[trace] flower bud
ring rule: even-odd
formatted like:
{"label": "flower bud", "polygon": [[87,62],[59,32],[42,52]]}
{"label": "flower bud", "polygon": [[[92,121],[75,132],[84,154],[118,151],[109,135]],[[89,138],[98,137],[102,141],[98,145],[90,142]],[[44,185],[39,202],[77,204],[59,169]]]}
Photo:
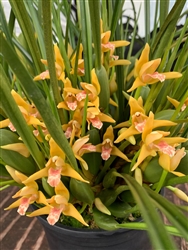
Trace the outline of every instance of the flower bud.
{"label": "flower bud", "polygon": [[140,168],[136,168],[135,171],[135,178],[138,183],[142,186],[142,181],[143,183],[142,178],[142,172]]}
{"label": "flower bud", "polygon": [[167,188],[174,192],[175,195],[182,200],[186,201],[187,203],[188,201],[188,197],[183,191],[178,188],[170,187],[172,186],[167,186]]}
{"label": "flower bud", "polygon": [[111,215],[111,213],[107,208],[102,202],[100,199],[101,198],[95,198],[94,202],[96,207],[97,207],[97,209],[103,213],[108,214],[106,215]]}

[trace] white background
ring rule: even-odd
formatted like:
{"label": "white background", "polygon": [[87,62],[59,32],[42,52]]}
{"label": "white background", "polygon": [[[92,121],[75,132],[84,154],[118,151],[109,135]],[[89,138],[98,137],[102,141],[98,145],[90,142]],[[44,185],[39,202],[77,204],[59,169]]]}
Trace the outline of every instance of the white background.
{"label": "white background", "polygon": [[[144,26],[145,28],[144,21],[145,16],[144,9],[144,0],[134,0],[136,12],[138,13],[139,11],[140,5],[141,7],[141,9],[139,19],[139,23],[138,21],[139,27],[138,34],[142,37],[144,37],[145,33],[145,31]],[[131,2],[130,0],[125,0],[124,9],[125,10],[124,14],[126,15],[130,15],[130,17],[133,17],[133,14]],[[155,12],[155,0],[152,0],[150,4],[150,9],[151,15],[150,13],[151,18],[150,23],[150,27],[151,31],[153,28],[153,24]],[[3,5],[8,19],[10,11],[10,6],[8,1],[6,0],[2,0]],[[170,3],[169,9],[171,9],[171,8],[175,2],[175,0],[171,0]],[[18,35],[19,31],[18,25],[16,25],[16,26],[16,32]],[[187,1],[187,3],[185,7],[184,6],[184,10],[188,9],[188,0]],[[183,24],[185,20],[185,19],[180,22],[182,24]],[[65,27],[65,23],[61,24]],[[119,1],[121,0],[117,0]]]}

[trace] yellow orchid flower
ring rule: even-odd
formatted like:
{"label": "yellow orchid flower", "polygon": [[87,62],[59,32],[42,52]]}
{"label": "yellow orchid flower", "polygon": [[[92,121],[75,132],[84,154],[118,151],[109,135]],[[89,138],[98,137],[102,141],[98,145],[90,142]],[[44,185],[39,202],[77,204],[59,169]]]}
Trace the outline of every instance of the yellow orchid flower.
{"label": "yellow orchid flower", "polygon": [[80,110],[76,110],[73,115],[73,119],[66,124],[62,125],[62,127],[65,132],[64,132],[67,139],[71,138],[70,139],[70,145],[72,145],[72,142],[75,137],[80,137],[81,133],[82,117],[82,116],[80,112]]}
{"label": "yellow orchid flower", "polygon": [[150,48],[148,44],[146,44],[144,50],[143,50],[139,59],[140,60],[136,60],[134,72],[135,80],[132,86],[127,92],[130,92],[137,88],[141,86],[145,86],[148,84],[153,84],[159,81],[162,82],[166,80],[164,79],[169,79],[178,78],[182,76],[182,74],[178,72],[169,72],[159,73],[156,71],[159,66],[161,62],[161,60],[160,58],[149,61],[149,56]]}
{"label": "yellow orchid flower", "polygon": [[[41,116],[40,115],[34,106],[34,105],[28,103],[24,101],[24,99],[18,94],[13,90],[12,89],[11,93],[21,112],[25,120],[28,125],[32,125],[35,127],[40,126],[44,128],[46,127],[44,123],[39,120],[41,120]],[[6,119],[2,121],[0,121],[0,128],[9,127],[10,130],[14,132],[16,131],[16,129],[12,123],[11,123],[10,119]]]}
{"label": "yellow orchid flower", "polygon": [[[175,146],[176,148],[179,144],[184,142],[187,141],[185,138],[177,137],[165,137],[167,136],[171,133],[170,132],[158,131],[154,131],[150,132],[150,127],[147,132],[146,130],[145,130],[142,135],[142,139],[143,143],[141,147],[141,150],[139,156],[137,160],[137,163],[133,166],[132,171],[136,169],[148,156],[152,156],[153,157],[157,155],[157,152],[169,155],[171,157],[173,157],[176,153]],[[174,160],[178,159],[175,156]],[[147,123],[149,123],[149,119],[148,118]]]}
{"label": "yellow orchid flower", "polygon": [[113,142],[114,140],[113,127],[110,125],[107,129],[103,137],[103,142],[100,144],[96,145],[96,150],[97,152],[101,152],[101,156],[104,161],[105,159],[105,161],[109,159],[111,155],[114,155],[119,157],[129,162],[131,162],[130,161],[125,154],[124,154],[115,146],[114,146]]}
{"label": "yellow orchid flower", "polygon": [[63,108],[67,110],[71,110],[74,111],[78,108],[82,108],[85,104],[85,100],[88,94],[88,106],[94,106],[99,107],[99,98],[98,96],[100,92],[100,85],[94,69],[91,72],[91,84],[89,83],[81,82],[80,84],[83,89],[82,90],[78,89],[72,87],[71,81],[68,78],[64,81],[63,96],[64,101],[59,103],[57,107],[59,108]]}
{"label": "yellow orchid flower", "polygon": [[61,175],[71,177],[81,181],[89,183],[85,180],[78,174],[78,172],[73,169],[69,164],[65,162],[65,154],[52,138],[51,137],[49,141],[50,149],[50,158],[46,164],[45,168],[42,169],[38,171],[29,177],[28,178],[24,183],[25,184],[31,181],[33,181],[44,177],[48,177],[47,183],[48,182],[50,186],[54,187],[58,185],[61,179]]}
{"label": "yellow orchid flower", "polygon": [[120,47],[126,46],[130,44],[130,42],[126,41],[110,41],[111,31],[109,30],[105,32],[102,32],[101,35],[101,46],[102,52],[105,52],[110,51],[114,52],[115,48]]}
{"label": "yellow orchid flower", "polygon": [[[130,113],[132,120],[132,125],[128,128],[127,129],[122,131],[122,132],[116,140],[115,143],[118,143],[124,139],[130,138],[129,137],[137,134],[144,133],[144,131],[145,129],[147,134],[149,128],[150,132],[155,128],[165,126],[174,126],[177,124],[176,123],[166,120],[154,120],[154,115],[151,111],[148,118],[148,116],[145,115],[145,110],[144,112],[142,98],[137,99],[139,100],[134,99],[136,98],[130,97],[129,101],[130,109]],[[126,122],[116,125],[115,128],[119,128],[121,127],[126,126],[129,124]],[[146,127],[146,123],[149,117],[151,117],[150,118],[147,126]]]}
{"label": "yellow orchid flower", "polygon": [[[65,75],[64,69],[65,70],[64,62],[59,49],[57,45],[57,44],[54,45],[55,61],[56,75],[58,80],[60,80],[64,81]],[[47,70],[43,72],[35,77],[34,78],[35,81],[47,79],[50,79],[49,71]],[[41,59],[41,61],[44,65],[48,65],[48,64],[47,60]]]}
{"label": "yellow orchid flower", "polygon": [[96,147],[90,143],[85,143],[89,141],[89,135],[88,135],[86,136],[85,136],[81,138],[76,140],[72,147],[72,149],[76,158],[80,161],[81,165],[83,166],[85,170],[88,170],[88,166],[86,162],[82,159],[82,155],[86,153],[94,152],[96,151]]}
{"label": "yellow orchid flower", "polygon": [[[178,107],[180,103],[180,102],[175,99],[171,98],[168,96],[167,97],[168,101],[176,108],[178,108]],[[187,97],[182,107],[181,108],[182,113],[188,105],[188,97]]]}
{"label": "yellow orchid flower", "polygon": [[[82,57],[83,50],[83,46],[81,43],[80,45],[78,57],[78,62],[77,71],[77,75],[82,76],[85,74],[84,65],[84,59]],[[77,53],[74,53],[73,57],[72,57],[71,61],[72,71],[71,69],[70,74],[74,74],[74,70],[76,62]]]}
{"label": "yellow orchid flower", "polygon": [[101,129],[103,125],[102,121],[103,122],[115,123],[116,121],[114,119],[107,115],[101,112],[100,111],[98,108],[94,107],[91,107],[87,109],[87,115],[88,129],[90,129],[90,125],[91,123],[93,127],[100,129]]}
{"label": "yellow orchid flower", "polygon": [[182,149],[178,149],[174,151],[172,156],[166,153],[163,153],[159,152],[159,162],[160,166],[169,172],[173,173],[175,175],[179,176],[183,176],[185,175],[180,172],[175,171],[175,170],[178,166],[182,158],[186,155],[185,150],[185,148],[180,148]]}
{"label": "yellow orchid flower", "polygon": [[[30,204],[31,204],[35,202],[42,204],[48,205],[46,198],[42,192],[38,190],[38,186],[36,182],[34,181],[30,181],[32,182],[29,182],[13,196],[11,197],[14,198],[22,197],[16,201],[8,207],[4,209],[7,210],[18,207],[18,208],[17,212],[21,215],[25,215],[26,212]],[[17,171],[15,171],[14,175],[15,175],[17,180],[17,177],[20,181],[21,182],[23,183],[28,177],[21,173]]]}
{"label": "yellow orchid flower", "polygon": [[72,110],[72,111],[76,110],[76,109],[78,105],[78,100],[76,98],[76,94],[77,94],[81,91],[78,89],[76,89],[72,87],[72,84],[69,78],[67,77],[64,81],[63,96],[62,94],[63,98],[64,101],[59,103],[57,107],[59,108],[63,108],[67,110]]}
{"label": "yellow orchid flower", "polygon": [[77,210],[72,204],[68,202],[70,197],[69,191],[68,190],[62,182],[61,182],[55,187],[55,191],[56,195],[47,200],[49,203],[49,205],[47,205],[27,215],[28,217],[32,217],[46,214],[48,215],[47,220],[50,225],[54,225],[59,219],[61,214],[63,214],[66,216],[70,216],[76,219],[83,224],[83,225],[88,226],[88,225],[84,220],[80,213]]}

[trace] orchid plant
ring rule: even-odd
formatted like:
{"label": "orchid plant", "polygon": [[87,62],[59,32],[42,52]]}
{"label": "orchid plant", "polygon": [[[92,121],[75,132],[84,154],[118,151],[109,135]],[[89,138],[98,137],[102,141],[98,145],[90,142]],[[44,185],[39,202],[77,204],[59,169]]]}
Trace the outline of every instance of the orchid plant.
{"label": "orchid plant", "polygon": [[[126,26],[123,22],[124,13],[122,10],[124,5],[126,10],[126,1],[101,0],[77,1],[75,5],[70,1],[39,1],[9,0],[11,11],[9,21],[6,20],[2,4],[0,1],[1,24],[0,39],[1,64],[0,69],[0,94],[0,152],[1,190],[13,185],[19,186],[19,190],[12,198],[19,198],[5,209],[17,208],[20,215],[32,216],[47,215],[47,222],[52,225],[58,222],[75,227],[100,228],[107,230],[114,230],[120,228],[127,228],[147,230],[155,249],[176,249],[169,234],[187,238],[187,225],[184,213],[188,206],[176,206],[159,194],[163,187],[168,188],[187,203],[188,196],[175,186],[188,181],[188,80],[188,19],[183,26],[177,29],[178,21],[186,15],[182,12],[186,0],[177,0],[170,12],[167,8],[169,1],[156,1],[156,12],[154,29],[151,36],[148,26],[149,1],[145,1],[146,17],[146,36],[144,41],[137,36],[137,16],[135,16],[133,31],[129,32],[129,17]],[[173,226],[163,225],[158,209],[167,216]],[[141,39],[141,45],[136,54],[132,53],[134,44]],[[17,36],[14,31],[15,21],[18,21],[21,31]],[[66,18],[66,30],[61,29],[61,17]],[[30,204],[35,204],[36,208],[32,213],[28,208]],[[140,216],[144,219],[140,222],[136,221]]]}

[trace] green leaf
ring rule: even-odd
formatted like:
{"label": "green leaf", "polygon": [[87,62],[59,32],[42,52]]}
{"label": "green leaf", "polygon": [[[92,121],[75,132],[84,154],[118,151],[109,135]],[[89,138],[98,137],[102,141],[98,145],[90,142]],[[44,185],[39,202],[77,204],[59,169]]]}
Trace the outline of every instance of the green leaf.
{"label": "green leaf", "polygon": [[28,45],[29,48],[33,59],[33,63],[37,70],[37,72],[39,72],[43,71],[44,68],[40,60],[41,56],[37,43],[35,37],[35,33],[33,29],[33,27],[31,23],[31,19],[30,19],[24,4],[24,1],[22,0],[16,1],[12,0],[8,1],[10,2],[12,9],[14,13],[21,28]]}
{"label": "green leaf", "polygon": [[78,200],[91,205],[93,202],[95,197],[90,185],[86,183],[79,181],[73,178],[71,178],[70,183],[70,190],[72,195]]}
{"label": "green leaf", "polygon": [[111,216],[109,215],[107,215],[101,212],[95,208],[93,210],[93,215],[95,223],[99,226],[99,228],[106,230],[113,230],[117,229],[118,222]]}
{"label": "green leaf", "polygon": [[[148,230],[147,224],[143,222],[132,222],[130,223],[120,224],[115,227],[120,228],[133,229],[138,230]],[[165,225],[165,228],[168,233],[174,236],[182,237],[181,236],[181,235],[177,229],[178,228],[172,227],[174,226],[169,226]]]}
{"label": "green leaf", "polygon": [[8,165],[23,173],[24,174],[29,175],[33,174],[36,170],[37,167],[36,164],[31,156],[27,157],[27,158],[15,151],[3,149],[1,146],[2,146],[14,143],[19,143],[21,142],[16,134],[10,131],[5,129],[1,129],[0,132],[0,138],[1,136],[0,144],[0,155],[2,160]]}
{"label": "green leaf", "polygon": [[[83,155],[82,158],[87,162],[89,171],[91,174],[96,175],[98,172],[102,163],[102,159],[100,153],[96,152],[91,152]],[[88,131],[87,134],[89,134],[89,139],[88,143],[92,143],[92,145],[96,145],[100,143],[100,139],[99,130],[95,129],[92,129]]]}
{"label": "green leaf", "polygon": [[[54,100],[55,107],[59,104],[62,100],[59,90],[58,82],[56,74],[55,64],[54,49],[52,35],[52,18],[51,9],[52,1],[48,1],[42,0],[42,4],[43,22],[43,28],[44,32],[45,46],[48,64],[48,66],[50,77],[50,85],[52,89]],[[54,110],[54,114],[58,120],[59,117],[60,119],[62,124],[66,123],[65,122],[65,118],[63,114],[63,110],[62,109],[58,109],[57,111],[56,107]],[[58,118],[57,114],[58,112],[59,116]]]}
{"label": "green leaf", "polygon": [[88,1],[78,1],[79,6],[80,8],[81,26],[81,30],[83,49],[84,58],[85,74],[85,81],[89,83],[91,83],[91,71],[93,67],[92,64],[92,47],[91,30],[91,26],[89,10],[89,5]]}
{"label": "green leaf", "polygon": [[180,15],[184,6],[185,6],[186,0],[177,0],[172,9],[166,18],[159,32],[153,41],[153,43],[151,47],[153,56],[152,55],[152,59],[156,58],[161,57],[164,52],[170,36],[174,30]]}
{"label": "green leaf", "polygon": [[149,189],[147,189],[148,194],[149,194],[152,199],[154,204],[164,213],[170,222],[174,225],[184,238],[188,241],[188,236],[187,232],[188,230],[187,217],[172,203],[165,198],[161,196],[155,192]]}
{"label": "green leaf", "polygon": [[122,177],[127,183],[141,212],[143,218],[149,230],[148,229],[148,234],[153,245],[155,249],[176,249],[176,248],[172,240],[169,236],[157,211],[151,199],[144,188],[140,186],[134,178],[126,174],[122,174],[121,176],[119,173],[119,177]]}
{"label": "green leaf", "polygon": [[127,202],[123,202],[119,200],[117,200],[112,204],[108,207],[108,208],[112,215],[118,218],[123,218],[127,217],[131,214],[132,210],[132,208]]}
{"label": "green leaf", "polygon": [[96,69],[100,70],[101,68],[101,38],[100,21],[100,0],[89,0],[90,17],[91,21],[92,35],[94,36],[92,36],[94,44],[95,61],[95,65]]}

